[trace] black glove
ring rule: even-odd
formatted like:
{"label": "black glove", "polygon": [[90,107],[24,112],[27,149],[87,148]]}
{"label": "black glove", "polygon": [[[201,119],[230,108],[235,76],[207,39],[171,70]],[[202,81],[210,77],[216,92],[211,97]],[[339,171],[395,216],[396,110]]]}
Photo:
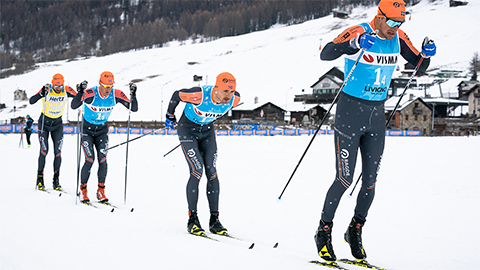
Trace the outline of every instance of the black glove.
{"label": "black glove", "polygon": [[131,95],[135,95],[137,90],[137,87],[135,83],[131,82],[129,85]]}
{"label": "black glove", "polygon": [[77,93],[83,94],[84,91],[87,87],[88,82],[85,80],[83,81],[79,84],[77,84]]}
{"label": "black glove", "polygon": [[48,85],[50,84],[45,84],[42,88],[40,92],[40,96],[43,97],[45,97],[48,91],[50,86]]}

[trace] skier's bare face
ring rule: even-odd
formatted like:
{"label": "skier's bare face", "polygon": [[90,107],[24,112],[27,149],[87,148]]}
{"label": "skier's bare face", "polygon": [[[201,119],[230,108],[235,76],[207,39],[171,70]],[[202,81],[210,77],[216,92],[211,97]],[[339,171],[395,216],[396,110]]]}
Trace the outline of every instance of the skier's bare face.
{"label": "skier's bare face", "polygon": [[[378,31],[379,29],[378,35],[379,37],[387,39],[391,39],[394,37],[398,30],[399,26],[391,27],[386,23],[387,19],[387,18],[378,16],[380,17],[375,17],[375,26]],[[393,17],[388,19],[398,22],[403,22],[405,19],[402,17]]]}
{"label": "skier's bare face", "polygon": [[225,104],[229,103],[235,92],[235,90],[215,90],[212,96],[214,102],[218,104]]}

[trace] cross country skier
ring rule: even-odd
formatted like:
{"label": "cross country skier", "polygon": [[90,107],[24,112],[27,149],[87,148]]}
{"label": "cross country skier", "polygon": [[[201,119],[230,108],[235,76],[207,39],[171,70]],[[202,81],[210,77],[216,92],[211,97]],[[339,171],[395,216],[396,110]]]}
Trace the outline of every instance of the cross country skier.
{"label": "cross country skier", "polygon": [[29,116],[31,115],[27,115],[26,118],[26,123],[24,129],[25,135],[26,133],[26,138],[28,146],[29,149],[31,146],[31,142],[30,138],[32,133],[32,128],[34,120]]}
{"label": "cross country skier", "polygon": [[189,212],[189,219],[187,224],[188,232],[197,235],[205,235],[205,231],[201,227],[197,214],[198,190],[199,183],[205,169],[207,180],[207,197],[209,202],[210,214],[209,228],[212,233],[219,234],[226,234],[227,230],[223,227],[218,218],[219,214],[218,208],[219,196],[219,182],[216,168],[217,150],[216,137],[214,127],[214,121],[222,116],[232,108],[238,105],[241,96],[236,91],[236,80],[233,75],[227,72],[223,72],[217,76],[215,86],[207,86],[195,87],[188,89],[182,89],[174,92],[170,101],[166,115],[165,125],[169,128],[173,128],[176,123],[175,110],[180,101],[186,102],[183,113],[178,123],[178,134],[182,149],[190,170],[190,175],[186,189]]}
{"label": "cross country skier", "polygon": [[[364,261],[366,255],[362,242],[362,229],[366,220],[367,214],[374,198],[377,176],[384,148],[386,122],[384,111],[384,104],[393,73],[400,55],[415,67],[423,55],[425,58],[419,67],[419,71],[425,71],[430,62],[430,57],[435,55],[436,47],[433,41],[423,43],[421,53],[414,47],[406,34],[399,28],[405,20],[405,3],[401,0],[381,0],[378,6],[378,11],[371,23],[364,23],[350,27],[325,46],[321,53],[320,60],[333,60],[345,54],[345,74],[348,74],[362,51],[366,50],[339,97],[335,117],[335,138],[336,178],[326,195],[319,227],[315,236],[317,250],[321,258],[333,264],[336,259],[331,240],[331,233],[335,213],[342,195],[352,183],[357,155],[359,147],[361,152],[363,177],[353,217],[344,235],[345,240],[350,246],[352,255],[359,261]],[[372,33],[378,29],[377,35]]]}
{"label": "cross country skier", "polygon": [[99,85],[87,89],[87,82],[83,81],[77,87],[78,93],[72,102],[71,108],[76,109],[85,103],[82,124],[81,144],[85,155],[85,162],[81,171],[81,181],[79,197],[81,202],[85,203],[90,201],[87,195],[87,183],[90,175],[90,171],[95,159],[94,146],[97,151],[97,156],[99,165],[98,170],[98,187],[96,195],[98,200],[106,203],[108,199],[105,195],[105,182],[107,174],[107,161],[108,135],[108,128],[107,121],[115,105],[119,102],[127,108],[131,105],[131,111],[135,112],[138,111],[138,103],[136,97],[137,86],[131,82],[129,86],[132,100],[130,101],[128,97],[119,89],[114,89],[114,76],[110,71],[106,71],[100,74]]}
{"label": "cross country skier", "polygon": [[69,97],[75,97],[76,93],[70,86],[64,86],[64,77],[59,72],[53,76],[51,84],[47,84],[42,87],[39,92],[30,98],[29,103],[34,105],[38,100],[43,99],[42,112],[38,120],[38,134],[40,145],[40,152],[38,160],[37,179],[37,188],[40,190],[45,190],[44,179],[44,173],[45,161],[49,148],[48,139],[50,134],[53,141],[55,158],[54,159],[54,166],[53,188],[56,190],[61,190],[61,186],[59,182],[59,174],[61,163],[61,151],[63,143],[63,125],[62,116]]}

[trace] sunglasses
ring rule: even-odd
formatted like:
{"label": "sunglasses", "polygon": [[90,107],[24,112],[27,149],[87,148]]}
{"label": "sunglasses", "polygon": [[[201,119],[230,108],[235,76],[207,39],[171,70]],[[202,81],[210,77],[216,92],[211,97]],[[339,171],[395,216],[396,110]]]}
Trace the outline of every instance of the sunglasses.
{"label": "sunglasses", "polygon": [[399,27],[405,22],[401,22],[393,20],[387,17],[381,9],[379,7],[379,10],[386,20],[386,24],[390,27],[393,28],[397,26]]}
{"label": "sunglasses", "polygon": [[58,89],[62,89],[63,87],[63,85],[54,85],[53,88]]}
{"label": "sunglasses", "polygon": [[111,85],[106,85],[102,83],[99,84],[105,88],[113,88],[114,85],[113,84]]}

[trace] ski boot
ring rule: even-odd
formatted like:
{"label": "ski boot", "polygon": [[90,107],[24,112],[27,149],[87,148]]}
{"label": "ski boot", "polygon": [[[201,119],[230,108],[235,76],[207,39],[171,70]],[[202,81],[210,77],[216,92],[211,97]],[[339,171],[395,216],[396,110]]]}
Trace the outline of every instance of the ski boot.
{"label": "ski boot", "polygon": [[103,203],[108,202],[108,198],[105,195],[105,184],[99,182],[96,196],[97,194],[97,199],[101,202]]}
{"label": "ski boot", "polygon": [[336,259],[333,248],[331,238],[331,231],[333,226],[333,222],[325,222],[322,220],[320,220],[320,224],[317,230],[314,238],[319,256],[323,259],[328,263],[335,263]]}
{"label": "ski boot", "polygon": [[188,233],[200,236],[205,236],[205,232],[201,227],[197,214],[195,211],[189,211],[189,219],[187,225]]}
{"label": "ski boot", "polygon": [[352,255],[356,258],[357,261],[363,261],[366,257],[366,253],[363,247],[362,242],[362,229],[364,225],[365,221],[357,218],[352,218],[352,220],[344,235],[344,238],[346,242],[350,245]]}
{"label": "ski boot", "polygon": [[61,185],[59,183],[59,172],[55,172],[54,174],[53,181],[53,189],[59,191],[62,189]]}
{"label": "ski boot", "polygon": [[41,173],[38,173],[37,178],[37,183],[36,185],[39,190],[44,191],[45,191],[45,189],[43,177],[43,172],[39,172]]}
{"label": "ski boot", "polygon": [[218,218],[219,214],[219,212],[212,212],[210,218],[209,225],[209,229],[211,233],[223,235],[228,235],[227,229],[223,227]]}
{"label": "ski boot", "polygon": [[81,184],[80,187],[80,194],[79,192],[80,201],[83,203],[88,203],[90,201],[87,195],[87,183],[83,184]]}

